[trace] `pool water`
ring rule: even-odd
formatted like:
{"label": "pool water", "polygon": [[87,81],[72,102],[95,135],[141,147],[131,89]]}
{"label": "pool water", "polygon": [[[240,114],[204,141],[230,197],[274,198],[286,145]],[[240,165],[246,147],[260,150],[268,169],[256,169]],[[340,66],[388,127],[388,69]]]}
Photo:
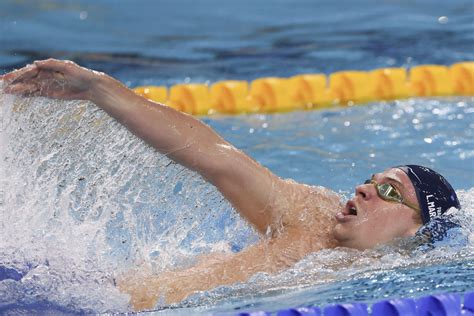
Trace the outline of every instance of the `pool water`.
{"label": "pool water", "polygon": [[[0,281],[3,308],[55,308],[70,311],[127,311],[127,298],[114,288],[113,277],[143,262],[151,263],[157,273],[173,266],[192,265],[193,255],[209,252],[236,252],[257,240],[257,235],[232,209],[216,190],[192,172],[172,163],[165,157],[158,154],[92,105],[81,101],[61,102],[44,99],[18,99],[4,95],[2,100],[4,125],[2,138],[5,199],[2,205],[2,266],[16,272],[18,277]],[[305,258],[294,267],[277,275],[258,274],[248,282],[219,288],[192,296],[173,309],[173,313],[190,311],[178,308],[191,307],[193,312],[226,311],[242,308],[272,310],[289,306],[353,301],[375,301],[385,297],[414,296],[443,291],[462,292],[471,289],[474,280],[473,269],[472,217],[473,213],[472,140],[474,105],[472,98],[410,100],[334,110],[205,119],[209,124],[242,149],[282,176],[292,175],[298,181],[329,186],[349,197],[354,187],[374,171],[405,162],[434,166],[446,175],[458,192],[464,210],[458,217],[464,228],[433,250],[412,248],[409,241],[398,241],[393,244],[363,252],[345,249],[320,251]],[[442,111],[445,115],[432,114]]]}
{"label": "pool water", "polygon": [[[129,310],[127,297],[113,286],[113,277],[137,265],[149,263],[157,273],[171,267],[190,266],[199,253],[236,252],[257,241],[258,237],[213,187],[194,173],[175,164],[153,150],[91,104],[83,101],[60,102],[39,98],[17,98],[0,93],[1,142],[0,179],[3,195],[0,204],[0,311],[7,313],[54,311],[58,313],[98,312],[123,312]],[[241,1],[222,6],[216,1],[153,2],[141,1],[114,7],[111,1],[68,1],[22,2],[5,0],[1,4],[0,69],[7,71],[41,57],[72,58],[84,65],[108,72],[129,85],[167,84],[292,75],[300,73],[415,65],[422,63],[448,64],[473,59],[473,5],[470,1],[390,2],[351,2],[275,1],[271,7],[265,1]],[[176,306],[157,306],[156,314],[225,313],[242,310],[275,310],[291,306],[318,305],[356,301],[373,302],[387,297],[418,296],[442,292],[463,292],[474,289],[473,227],[474,203],[474,97],[452,97],[381,102],[360,106],[280,114],[205,117],[201,118],[233,144],[282,177],[310,184],[327,186],[349,199],[355,187],[373,173],[394,165],[412,163],[427,165],[446,175],[460,197],[463,210],[457,217],[463,227],[433,249],[416,248],[409,239],[362,252],[348,249],[324,250],[310,255],[295,266],[276,275],[257,274],[247,282],[197,293]]]}

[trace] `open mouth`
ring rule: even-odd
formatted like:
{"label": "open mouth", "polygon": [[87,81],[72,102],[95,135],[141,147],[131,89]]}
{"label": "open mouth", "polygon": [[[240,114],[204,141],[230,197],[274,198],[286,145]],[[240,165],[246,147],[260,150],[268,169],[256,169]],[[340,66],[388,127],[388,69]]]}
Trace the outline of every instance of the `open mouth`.
{"label": "open mouth", "polygon": [[356,204],[352,201],[348,201],[345,208],[345,215],[350,215],[357,216],[357,209]]}
{"label": "open mouth", "polygon": [[336,219],[341,223],[349,221],[354,218],[358,216],[358,210],[356,205],[354,201],[353,202],[352,200],[347,202],[345,208],[340,212],[336,214]]}

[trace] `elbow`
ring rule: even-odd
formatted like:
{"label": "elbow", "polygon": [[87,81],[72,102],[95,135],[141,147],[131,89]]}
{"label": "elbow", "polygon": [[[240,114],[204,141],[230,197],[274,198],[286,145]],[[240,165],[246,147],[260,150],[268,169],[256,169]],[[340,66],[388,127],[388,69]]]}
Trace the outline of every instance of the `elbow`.
{"label": "elbow", "polygon": [[236,175],[237,177],[236,171],[239,165],[239,153],[241,152],[234,147],[226,143],[215,143],[205,153],[196,155],[192,168],[198,172],[209,182],[219,188],[221,184],[231,181]]}

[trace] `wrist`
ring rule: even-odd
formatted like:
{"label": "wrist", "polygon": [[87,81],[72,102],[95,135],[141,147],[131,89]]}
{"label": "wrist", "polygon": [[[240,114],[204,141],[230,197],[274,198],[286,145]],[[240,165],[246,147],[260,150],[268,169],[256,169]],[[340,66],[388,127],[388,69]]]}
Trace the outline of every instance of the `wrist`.
{"label": "wrist", "polygon": [[105,74],[97,74],[97,80],[94,80],[89,91],[87,99],[92,102],[99,106],[105,103],[112,101],[124,93],[128,93],[129,89],[120,82],[109,76]]}

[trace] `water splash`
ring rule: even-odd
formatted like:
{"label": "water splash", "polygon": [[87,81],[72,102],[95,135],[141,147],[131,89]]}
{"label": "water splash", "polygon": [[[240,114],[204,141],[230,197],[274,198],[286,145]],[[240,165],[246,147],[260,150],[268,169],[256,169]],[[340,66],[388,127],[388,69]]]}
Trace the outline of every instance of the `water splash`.
{"label": "water splash", "polygon": [[[114,276],[140,264],[150,264],[156,273],[172,266],[188,265],[194,254],[215,251],[235,251],[254,241],[256,235],[215,189],[196,174],[178,165],[145,144],[94,105],[83,101],[54,101],[42,98],[21,98],[0,94],[2,118],[1,146],[2,194],[1,212],[0,265],[4,269],[3,276],[16,272],[18,281],[10,277],[0,282],[0,308],[13,303],[19,306],[27,306],[41,300],[76,311],[98,312],[127,310],[128,297],[120,293],[114,286]],[[221,230],[234,225],[237,230]]]}

